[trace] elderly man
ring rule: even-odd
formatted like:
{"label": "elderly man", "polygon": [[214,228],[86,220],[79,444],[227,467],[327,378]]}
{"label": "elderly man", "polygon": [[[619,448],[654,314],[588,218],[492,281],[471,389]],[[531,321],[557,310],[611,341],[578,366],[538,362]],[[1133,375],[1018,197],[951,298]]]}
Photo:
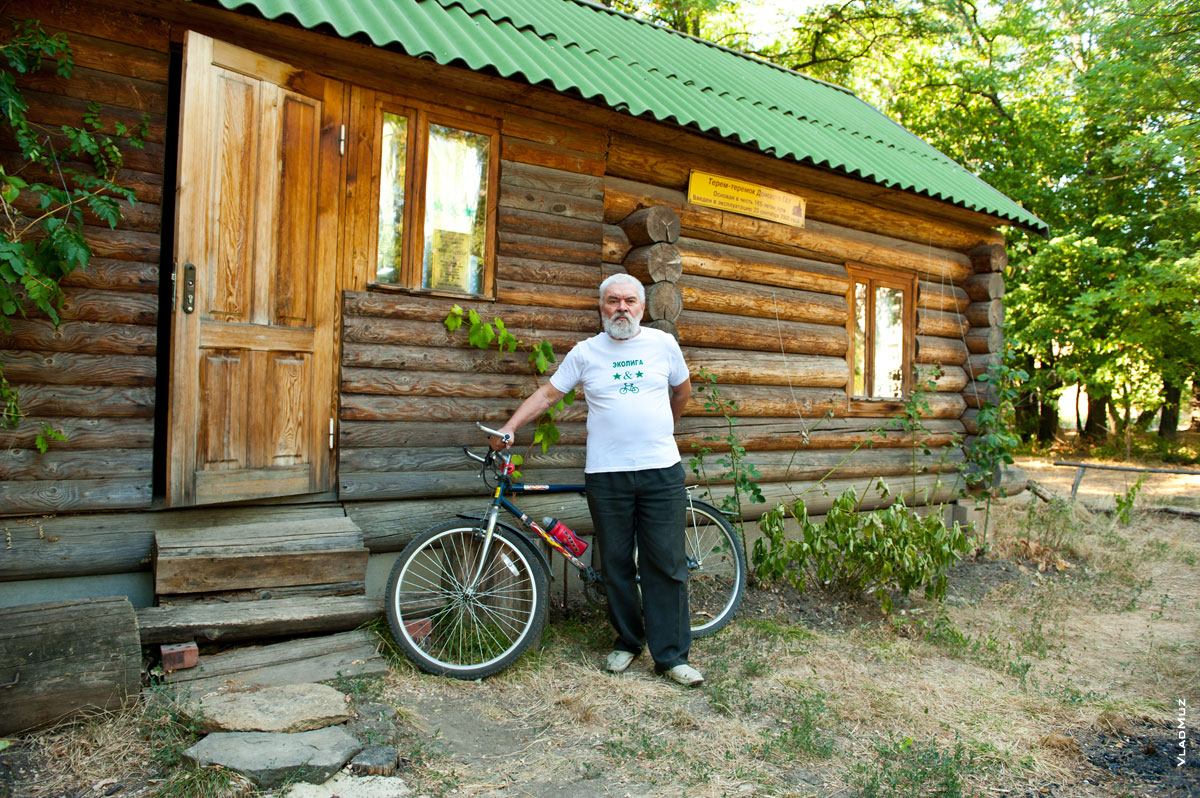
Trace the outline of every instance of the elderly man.
{"label": "elderly man", "polygon": [[588,406],[585,481],[589,507],[600,543],[610,622],[618,635],[605,667],[616,674],[625,670],[647,645],[657,672],[690,687],[701,683],[704,677],[687,663],[691,639],[686,582],[688,574],[684,542],[685,509],[684,470],[672,433],[691,392],[688,370],[677,342],[669,334],[640,326],[645,300],[643,284],[629,274],[614,274],[600,285],[600,311],[604,332],[579,343],[570,351],[555,374],[522,404],[500,431],[507,439],[492,438],[494,448],[511,444],[519,427],[538,418],[572,388],[582,386]]}

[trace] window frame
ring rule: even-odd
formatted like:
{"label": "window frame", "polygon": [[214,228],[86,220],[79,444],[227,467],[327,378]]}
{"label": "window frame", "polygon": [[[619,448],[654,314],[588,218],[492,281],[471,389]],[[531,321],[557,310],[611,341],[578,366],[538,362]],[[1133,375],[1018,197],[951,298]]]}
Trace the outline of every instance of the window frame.
{"label": "window frame", "polygon": [[[405,97],[380,93],[376,97],[370,120],[372,128],[370,206],[373,212],[370,232],[367,289],[374,290],[465,299],[496,300],[496,262],[500,161],[500,120]],[[428,161],[428,138],[431,125],[441,125],[488,137],[487,194],[483,269],[480,294],[427,288],[420,285],[423,270],[425,213]],[[398,283],[377,281],[380,225],[384,117],[386,113],[402,115],[408,118],[405,173],[405,203],[400,278]]]}
{"label": "window frame", "polygon": [[[856,263],[846,263],[849,280],[846,296],[848,315],[846,326],[848,337],[846,357],[848,376],[846,387],[847,399],[851,401],[884,402],[905,399],[914,388],[916,304],[918,279],[916,275],[905,275]],[[874,382],[875,361],[874,356],[874,319],[875,291],[877,287],[901,290],[904,304],[902,315],[902,380],[901,395],[897,397],[870,395],[870,387]],[[867,393],[855,394],[854,373],[857,346],[855,325],[857,317],[856,287],[858,283],[866,283],[868,302],[866,313],[867,322],[863,350],[865,354],[864,381]]]}

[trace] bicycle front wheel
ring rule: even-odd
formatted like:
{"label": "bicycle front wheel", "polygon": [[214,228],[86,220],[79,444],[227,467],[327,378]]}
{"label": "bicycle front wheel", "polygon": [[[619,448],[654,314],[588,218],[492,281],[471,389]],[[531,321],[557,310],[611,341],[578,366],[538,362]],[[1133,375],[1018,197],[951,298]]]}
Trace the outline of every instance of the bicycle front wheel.
{"label": "bicycle front wheel", "polygon": [[394,639],[422,671],[462,679],[480,679],[509,667],[540,635],[546,619],[547,575],[527,541],[511,531],[497,525],[488,550],[484,551],[485,530],[453,520],[423,532],[404,549],[393,567],[387,586],[386,613]]}
{"label": "bicycle front wheel", "polygon": [[694,638],[714,633],[725,626],[736,612],[742,600],[747,579],[747,570],[743,548],[737,531],[720,510],[706,502],[689,499],[686,516],[685,545],[689,569],[688,596],[692,634]]}

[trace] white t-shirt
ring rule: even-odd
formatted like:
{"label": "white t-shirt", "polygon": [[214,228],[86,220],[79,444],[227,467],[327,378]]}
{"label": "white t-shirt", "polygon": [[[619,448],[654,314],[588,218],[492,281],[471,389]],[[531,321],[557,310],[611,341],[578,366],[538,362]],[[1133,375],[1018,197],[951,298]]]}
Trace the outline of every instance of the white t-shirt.
{"label": "white t-shirt", "polygon": [[550,380],[554,388],[565,393],[578,385],[582,386],[588,407],[585,473],[643,470],[670,467],[681,460],[673,435],[674,419],[670,405],[670,387],[679,385],[689,378],[689,373],[677,342],[670,334],[643,326],[632,339],[616,340],[605,332],[580,342],[568,354]]}

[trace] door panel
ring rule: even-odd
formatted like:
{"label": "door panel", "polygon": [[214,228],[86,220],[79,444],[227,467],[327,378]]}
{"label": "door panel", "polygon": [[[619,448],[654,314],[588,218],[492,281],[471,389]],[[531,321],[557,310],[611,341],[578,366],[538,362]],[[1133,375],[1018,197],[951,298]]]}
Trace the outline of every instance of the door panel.
{"label": "door panel", "polygon": [[179,280],[173,331],[168,443],[168,501],[172,507],[325,491],[333,487],[328,431],[336,401],[335,347],[337,222],[340,198],[338,151],[343,87],[336,82],[189,31],[185,41],[176,254],[178,263],[195,265],[195,309],[187,313],[183,280]]}

